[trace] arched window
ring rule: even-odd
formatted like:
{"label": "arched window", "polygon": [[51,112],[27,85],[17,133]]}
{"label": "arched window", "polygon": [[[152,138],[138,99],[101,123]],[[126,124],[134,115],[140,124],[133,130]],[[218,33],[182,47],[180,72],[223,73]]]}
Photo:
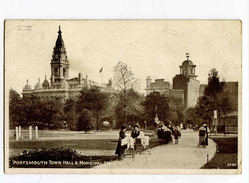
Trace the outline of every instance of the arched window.
{"label": "arched window", "polygon": [[54,68],[54,74],[57,78],[58,74],[58,68]]}
{"label": "arched window", "polygon": [[63,77],[66,77],[66,70],[67,69],[63,68]]}

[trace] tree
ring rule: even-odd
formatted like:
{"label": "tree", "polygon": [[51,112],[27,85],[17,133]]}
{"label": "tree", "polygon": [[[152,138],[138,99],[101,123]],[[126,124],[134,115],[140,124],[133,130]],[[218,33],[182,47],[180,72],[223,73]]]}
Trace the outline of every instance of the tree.
{"label": "tree", "polygon": [[43,127],[47,124],[56,128],[58,124],[64,117],[63,109],[64,105],[61,97],[50,98],[50,100],[42,100],[40,96],[31,96],[22,98],[23,110],[25,114],[26,120],[26,125],[36,125],[40,126],[37,124],[43,123]]}
{"label": "tree", "polygon": [[168,96],[169,100],[169,113],[167,119],[171,122],[176,126],[179,126],[181,122],[183,122],[185,118],[183,113],[184,109],[184,105],[182,99],[177,98],[172,96],[173,95],[170,95]]}
{"label": "tree", "polygon": [[118,94],[116,95],[117,99],[117,103],[115,107],[115,111],[117,122],[117,127],[120,127],[123,123],[123,117],[124,111],[125,109],[126,118],[127,122],[128,124],[128,122],[132,124],[140,121],[144,119],[143,115],[143,111],[144,109],[142,103],[144,100],[144,96],[137,92],[132,89],[128,89],[126,93],[126,108],[122,107],[124,106],[124,96],[122,92],[122,91]]}
{"label": "tree", "polygon": [[220,82],[220,79],[218,75],[218,71],[215,70],[217,69],[211,69],[208,75],[208,84],[205,88],[204,92],[204,96],[200,97],[197,104],[196,109],[196,113],[202,121],[208,122],[209,126],[212,124],[214,110],[217,110],[218,116],[218,118],[223,115],[229,113],[230,110],[231,112],[231,105],[229,101],[228,94],[228,92],[224,90],[225,85],[225,81]]}
{"label": "tree", "polygon": [[89,89],[85,88],[84,88],[80,91],[80,95],[78,96],[77,107],[78,111],[80,111],[83,109],[87,109],[91,111],[96,118],[96,124],[97,132],[99,129],[99,119],[102,113],[106,107],[108,98],[108,94],[105,93],[100,91],[98,88],[94,87]]}
{"label": "tree", "polygon": [[144,116],[145,115],[148,127],[152,127],[155,126],[154,120],[156,115],[157,114],[160,121],[167,122],[168,116],[169,118],[170,106],[170,96],[168,96],[165,94],[161,94],[158,92],[153,92],[146,96],[146,98],[144,102],[143,103],[145,112]]}
{"label": "tree", "polygon": [[25,118],[25,113],[23,111],[23,107],[22,100],[20,96],[14,89],[10,89],[9,94],[9,123],[10,127],[13,127],[17,125],[22,125],[23,122],[24,124]]}
{"label": "tree", "polygon": [[43,108],[42,102],[40,97],[38,97],[33,95],[29,97],[26,97],[22,98],[23,110],[25,114],[25,125],[23,126],[28,126],[32,125],[38,121],[42,121],[42,120],[44,116],[41,115]]}
{"label": "tree", "polygon": [[70,127],[73,127],[74,130],[76,127],[77,118],[76,103],[77,103],[76,99],[72,98],[68,98],[70,99],[67,99],[65,103],[64,110],[65,115]]}
{"label": "tree", "polygon": [[85,133],[86,133],[92,129],[91,118],[91,114],[89,110],[85,109],[83,109],[80,114],[78,119],[77,128],[75,128],[79,131],[85,131]]}
{"label": "tree", "polygon": [[196,108],[194,107],[191,107],[187,108],[184,112],[184,114],[188,123],[191,123],[193,125],[199,125],[200,121],[199,123],[199,116],[197,115]]}
{"label": "tree", "polygon": [[139,81],[134,78],[134,75],[131,69],[127,64],[121,62],[117,62],[119,63],[114,67],[114,85],[117,89],[122,91],[123,97],[123,120],[127,125],[126,116],[126,109],[127,105],[126,96],[127,90],[132,88],[135,89],[139,86],[138,85]]}

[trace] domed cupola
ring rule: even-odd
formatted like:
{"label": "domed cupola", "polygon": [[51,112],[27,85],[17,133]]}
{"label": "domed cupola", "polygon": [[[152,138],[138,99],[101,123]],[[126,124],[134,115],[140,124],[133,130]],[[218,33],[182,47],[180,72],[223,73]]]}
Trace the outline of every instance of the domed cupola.
{"label": "domed cupola", "polygon": [[42,89],[42,85],[40,81],[40,77],[38,80],[38,82],[35,87],[35,90],[39,90]]}
{"label": "domed cupola", "polygon": [[180,67],[180,74],[181,74],[187,77],[197,77],[195,74],[195,70],[196,64],[195,66],[191,60],[189,60],[190,55],[189,57],[189,53],[186,53],[187,60],[184,61]]}
{"label": "domed cupola", "polygon": [[49,88],[49,83],[47,79],[46,80],[46,76],[45,74],[45,79],[42,84],[42,88],[46,88],[45,89]]}
{"label": "domed cupola", "polygon": [[32,90],[31,87],[32,86],[28,84],[28,80],[27,78],[27,82],[23,89],[24,90]]}

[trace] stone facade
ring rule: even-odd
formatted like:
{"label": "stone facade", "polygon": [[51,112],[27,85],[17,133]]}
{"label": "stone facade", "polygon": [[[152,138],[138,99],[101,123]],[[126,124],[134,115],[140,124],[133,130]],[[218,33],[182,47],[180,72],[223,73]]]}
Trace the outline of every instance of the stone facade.
{"label": "stone facade", "polygon": [[28,97],[32,95],[39,96],[44,99],[48,100],[51,98],[60,96],[64,98],[64,99],[76,97],[79,93],[81,89],[85,87],[89,88],[92,87],[96,87],[105,92],[109,92],[113,90],[111,79],[108,84],[99,84],[93,81],[89,80],[87,76],[83,78],[81,73],[79,73],[78,77],[73,78],[69,79],[69,67],[70,65],[68,60],[65,46],[64,42],[62,38],[62,33],[59,26],[58,36],[53,51],[51,62],[50,64],[51,66],[51,77],[49,82],[45,75],[45,78],[42,84],[39,77],[39,79],[33,90],[27,80],[27,84],[24,86],[22,95],[24,97]]}
{"label": "stone facade", "polygon": [[146,80],[146,95],[148,95],[153,92],[156,91],[160,92],[161,93],[169,94],[170,92],[170,83],[166,81],[163,80],[165,79],[155,79],[155,82],[152,82],[152,80],[150,76],[148,76]]}
{"label": "stone facade", "polygon": [[197,103],[199,96],[199,84],[200,82],[196,79],[197,77],[197,75],[195,75],[195,67],[196,67],[190,59],[189,61],[189,55],[188,53],[186,54],[187,60],[184,61],[180,67],[180,74],[175,76],[173,79],[173,90],[183,90],[184,96],[184,105],[186,108],[189,107],[194,107]]}
{"label": "stone facade", "polygon": [[171,87],[169,82],[168,81],[164,81],[164,79],[155,79],[155,82],[152,82],[152,80],[150,76],[148,76],[146,80],[146,95],[148,95],[153,92],[156,91],[161,93],[162,94],[171,95],[182,100],[183,102],[184,96],[183,90],[173,90]]}

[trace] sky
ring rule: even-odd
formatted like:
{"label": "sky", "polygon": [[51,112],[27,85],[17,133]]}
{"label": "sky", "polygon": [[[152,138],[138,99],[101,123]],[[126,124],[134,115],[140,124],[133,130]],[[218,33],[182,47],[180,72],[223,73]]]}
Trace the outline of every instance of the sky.
{"label": "sky", "polygon": [[[214,67],[218,70],[220,78],[229,81],[241,81],[242,53],[242,45],[241,22],[225,20],[221,21],[215,20],[211,21],[203,20],[113,20],[106,21],[104,20],[66,20],[62,21],[50,20],[7,20],[5,24],[5,90],[12,88],[21,93],[27,79],[33,89],[40,77],[42,83],[46,75],[48,80],[51,76],[50,64],[54,47],[58,34],[58,27],[61,26],[62,35],[65,45],[70,65],[69,78],[77,77],[80,72],[84,78],[87,74],[89,79],[101,83],[101,75],[99,71],[103,66],[103,76],[104,82],[108,82],[109,79],[113,77],[113,69],[120,60],[125,63],[132,69],[134,76],[140,80],[140,92],[145,92],[146,82],[146,77],[151,76],[152,80],[157,79],[164,79],[172,84],[172,78],[181,71],[179,67],[186,58],[186,52],[190,55],[189,59],[196,65],[196,75],[201,84],[206,84],[209,70]],[[25,26],[30,26],[28,31]]]}

